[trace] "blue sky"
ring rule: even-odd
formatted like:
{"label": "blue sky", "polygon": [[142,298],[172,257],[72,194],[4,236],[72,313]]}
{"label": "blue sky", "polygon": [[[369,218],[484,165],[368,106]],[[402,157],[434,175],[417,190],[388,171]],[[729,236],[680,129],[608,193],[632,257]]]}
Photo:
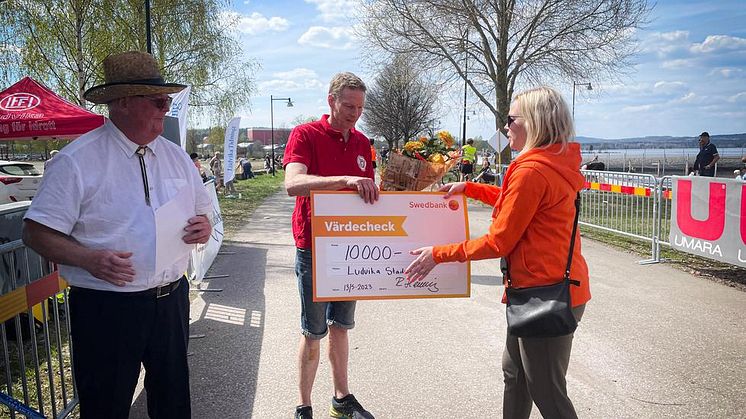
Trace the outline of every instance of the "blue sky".
{"label": "blue sky", "polygon": [[[637,33],[641,51],[634,59],[635,64],[621,80],[594,82],[592,91],[577,88],[575,107],[577,135],[606,138],[619,138],[658,135],[695,136],[704,130],[714,134],[746,133],[746,24],[746,2],[742,0],[703,1],[660,0],[653,11],[649,27]],[[349,12],[358,0],[236,0],[231,11],[238,19],[236,34],[247,56],[256,60],[261,66],[256,75],[258,91],[252,99],[251,108],[242,111],[242,126],[270,126],[270,95],[292,98],[295,106],[289,109],[281,102],[274,102],[274,126],[291,126],[291,121],[299,115],[316,116],[327,112],[326,95],[329,79],[338,71],[353,71],[370,84],[376,76],[360,62],[362,43],[354,38]],[[486,138],[494,133],[494,118],[477,104],[469,103],[468,137],[480,135]],[[441,125],[455,134],[461,132],[460,115],[463,98],[457,93],[443,95]],[[572,96],[572,80],[565,84],[552,86],[563,92],[569,104]]]}

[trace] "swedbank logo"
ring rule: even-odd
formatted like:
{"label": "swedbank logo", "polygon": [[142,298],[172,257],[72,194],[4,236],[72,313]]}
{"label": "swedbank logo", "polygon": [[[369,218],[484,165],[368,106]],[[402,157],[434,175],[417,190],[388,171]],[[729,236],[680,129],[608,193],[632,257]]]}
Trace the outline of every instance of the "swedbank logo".
{"label": "swedbank logo", "polygon": [[0,99],[0,109],[8,111],[24,111],[32,109],[39,105],[41,101],[38,96],[28,93],[15,93]]}
{"label": "swedbank logo", "polygon": [[444,209],[449,208],[448,203],[444,202],[433,202],[429,201],[423,202],[419,202],[409,201],[409,209]]}

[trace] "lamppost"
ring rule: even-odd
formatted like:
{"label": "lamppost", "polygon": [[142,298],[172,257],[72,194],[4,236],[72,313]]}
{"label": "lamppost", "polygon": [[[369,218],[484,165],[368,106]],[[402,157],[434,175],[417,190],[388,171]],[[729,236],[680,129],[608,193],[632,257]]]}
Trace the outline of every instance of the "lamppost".
{"label": "lamppost", "polygon": [[273,105],[274,101],[287,101],[287,107],[293,107],[293,103],[290,97],[284,98],[274,98],[271,94],[271,155],[271,165],[272,175],[275,176],[275,158],[274,137],[273,114]]}
{"label": "lamppost", "polygon": [[575,97],[575,91],[577,86],[585,86],[588,90],[592,90],[592,86],[590,82],[584,83],[579,83],[573,82],[573,86],[572,107],[572,118],[574,122]]}

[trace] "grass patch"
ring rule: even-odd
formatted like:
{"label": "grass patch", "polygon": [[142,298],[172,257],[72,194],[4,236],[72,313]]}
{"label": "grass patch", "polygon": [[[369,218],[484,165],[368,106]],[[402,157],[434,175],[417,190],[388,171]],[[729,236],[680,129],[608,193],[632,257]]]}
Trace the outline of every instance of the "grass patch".
{"label": "grass patch", "polygon": [[225,197],[222,193],[217,194],[224,226],[225,235],[229,238],[233,234],[246,223],[249,217],[258,206],[262,204],[265,199],[280,190],[284,181],[284,171],[278,170],[276,176],[264,174],[251,179],[238,181],[234,183],[238,196],[234,198]]}

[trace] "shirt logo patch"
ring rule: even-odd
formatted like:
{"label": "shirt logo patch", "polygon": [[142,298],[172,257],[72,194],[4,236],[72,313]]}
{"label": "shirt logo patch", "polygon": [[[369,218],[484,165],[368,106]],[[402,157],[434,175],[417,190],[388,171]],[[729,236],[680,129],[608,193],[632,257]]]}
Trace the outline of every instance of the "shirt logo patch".
{"label": "shirt logo patch", "polygon": [[367,164],[366,160],[365,159],[362,155],[358,155],[357,158],[357,162],[359,167],[361,171],[365,171]]}

